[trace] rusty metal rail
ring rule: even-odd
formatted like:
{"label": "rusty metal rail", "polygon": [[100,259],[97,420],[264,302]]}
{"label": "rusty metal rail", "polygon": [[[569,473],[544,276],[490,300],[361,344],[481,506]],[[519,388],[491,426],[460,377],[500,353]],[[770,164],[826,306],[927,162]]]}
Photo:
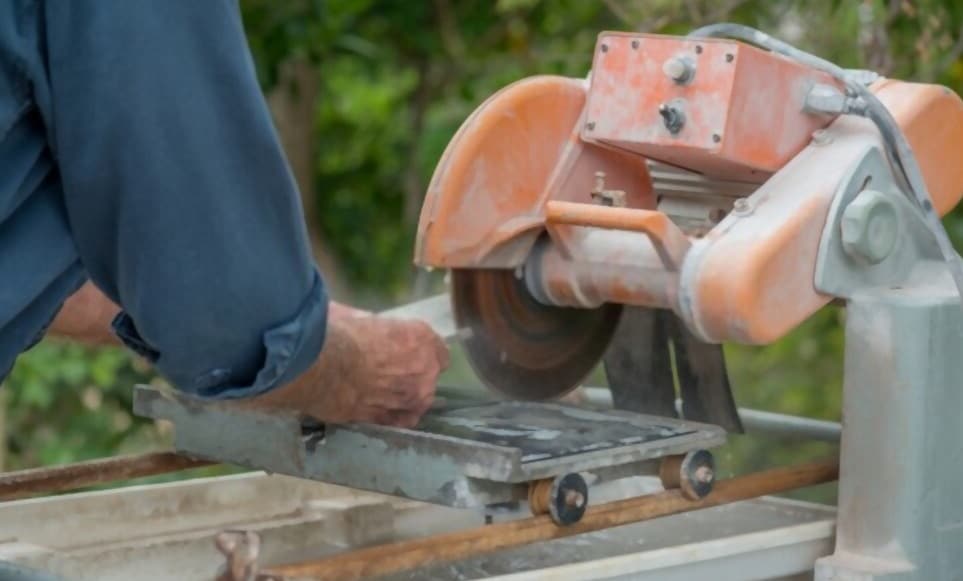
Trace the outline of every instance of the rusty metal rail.
{"label": "rusty metal rail", "polygon": [[[350,581],[390,574],[482,555],[497,551],[604,529],[694,510],[712,507],[838,480],[838,460],[834,459],[809,464],[779,468],[719,481],[709,495],[699,500],[688,500],[680,490],[671,490],[590,507],[579,522],[570,526],[558,526],[546,515],[456,532],[362,549],[319,560],[268,567],[256,577],[259,581],[308,578],[323,581]],[[236,579],[227,575],[221,579]]]}
{"label": "rusty metal rail", "polygon": [[44,494],[60,492],[117,481],[156,475],[212,465],[212,462],[191,458],[171,452],[156,452],[147,454],[120,456],[51,467],[45,467],[5,473],[0,474],[0,500],[10,500]]}

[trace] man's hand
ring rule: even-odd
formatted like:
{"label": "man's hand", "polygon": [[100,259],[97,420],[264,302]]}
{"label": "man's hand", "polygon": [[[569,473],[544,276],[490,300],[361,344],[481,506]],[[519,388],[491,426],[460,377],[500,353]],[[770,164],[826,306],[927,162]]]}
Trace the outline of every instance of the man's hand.
{"label": "man's hand", "polygon": [[[442,340],[424,322],[376,317],[366,311],[332,302],[329,309],[327,338],[321,355],[311,368],[290,384],[249,401],[251,405],[293,409],[322,421],[334,423],[365,422],[412,427],[432,404],[438,375],[448,366],[448,351]],[[111,330],[110,322],[120,309],[91,284],[87,284],[68,300],[51,326],[51,334],[94,345],[119,344]]]}
{"label": "man's hand", "polygon": [[424,322],[361,315],[344,317],[330,317],[325,345],[317,363],[307,372],[290,384],[251,400],[251,405],[293,409],[324,422],[336,423],[365,422],[413,428],[432,404],[438,375],[447,367],[449,360],[446,345]]}

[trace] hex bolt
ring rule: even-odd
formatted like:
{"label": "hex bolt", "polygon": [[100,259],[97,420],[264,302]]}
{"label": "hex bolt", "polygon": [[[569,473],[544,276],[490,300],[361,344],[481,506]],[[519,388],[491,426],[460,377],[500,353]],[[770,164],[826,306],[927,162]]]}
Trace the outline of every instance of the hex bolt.
{"label": "hex bolt", "polygon": [[666,60],[663,64],[662,69],[664,74],[677,84],[686,84],[694,77],[695,71],[695,65],[691,60],[683,57],[673,57]]}
{"label": "hex bolt", "polygon": [[841,222],[841,234],[844,251],[853,258],[869,264],[878,264],[891,254],[896,245],[900,226],[899,214],[894,204],[881,192],[873,190],[864,190],[845,208]]}

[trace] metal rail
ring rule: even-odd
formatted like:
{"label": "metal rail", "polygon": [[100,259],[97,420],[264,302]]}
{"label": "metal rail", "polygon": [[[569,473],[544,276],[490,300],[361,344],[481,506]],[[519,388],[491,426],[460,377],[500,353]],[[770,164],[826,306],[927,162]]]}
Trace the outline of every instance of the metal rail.
{"label": "metal rail", "polygon": [[[608,503],[589,508],[580,522],[569,526],[557,526],[548,515],[489,525],[478,528],[378,546],[349,552],[324,559],[271,567],[256,576],[259,581],[295,578],[308,578],[323,581],[353,581],[371,576],[385,575],[476,556],[543,541],[547,541],[690,511],[751,499],[833,481],[838,478],[838,461],[834,459],[815,463],[773,469],[717,482],[712,493],[699,501],[688,500],[678,489]],[[250,575],[252,562],[247,561],[243,570]]]}
{"label": "metal rail", "polygon": [[0,500],[10,500],[43,494],[60,492],[117,481],[156,475],[212,465],[212,462],[194,459],[171,452],[155,452],[137,455],[120,456],[58,466],[30,469],[0,474]]}
{"label": "metal rail", "polygon": [[[793,415],[746,408],[738,408],[738,412],[743,424],[748,432],[760,432],[780,437],[797,438],[836,443],[840,441],[842,428],[841,423]],[[609,407],[613,406],[611,393],[607,388],[591,387],[584,390],[588,401],[597,406]],[[680,409],[681,404],[678,400],[676,408]]]}

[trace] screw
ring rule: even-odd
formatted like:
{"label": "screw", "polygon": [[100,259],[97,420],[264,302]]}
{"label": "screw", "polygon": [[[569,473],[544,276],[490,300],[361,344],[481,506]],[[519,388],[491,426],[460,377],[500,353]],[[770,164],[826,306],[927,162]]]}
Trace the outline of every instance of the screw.
{"label": "screw", "polygon": [[602,44],[601,47],[601,51],[604,53],[608,51],[608,45],[606,44]]}
{"label": "screw", "polygon": [[745,198],[740,198],[735,201],[733,205],[733,209],[736,214],[743,215],[749,215],[752,211],[752,207],[749,201]]}
{"label": "screw", "polygon": [[725,56],[726,63],[727,62],[732,62],[734,59],[734,55],[731,53],[727,53]]}
{"label": "screw", "polygon": [[713,482],[714,478],[714,473],[713,469],[707,466],[699,466],[696,470],[693,476],[695,481],[703,484]]}
{"label": "screw", "polygon": [[586,125],[586,129],[590,131],[594,130],[596,125],[595,122],[588,122]]}
{"label": "screw", "polygon": [[632,49],[637,49],[639,46],[639,41],[637,40],[633,40],[631,43],[631,44]]}
{"label": "screw", "polygon": [[605,188],[605,180],[606,176],[605,172],[601,171],[597,171],[594,175],[595,181],[595,191],[602,192]]}
{"label": "screw", "polygon": [[717,133],[714,133],[712,136],[712,140],[714,143],[718,143],[721,142],[721,135]]}
{"label": "screw", "polygon": [[703,49],[701,45],[696,45],[695,47],[695,51],[697,54],[701,54],[703,51]]}
{"label": "screw", "polygon": [[599,203],[606,206],[625,207],[625,192],[620,190],[606,190],[605,185],[606,173],[598,170],[594,175],[595,179],[595,184],[593,189],[590,193],[591,197]]}
{"label": "screw", "polygon": [[564,494],[564,504],[569,507],[580,508],[585,504],[585,498],[583,494],[576,490],[567,490]]}

